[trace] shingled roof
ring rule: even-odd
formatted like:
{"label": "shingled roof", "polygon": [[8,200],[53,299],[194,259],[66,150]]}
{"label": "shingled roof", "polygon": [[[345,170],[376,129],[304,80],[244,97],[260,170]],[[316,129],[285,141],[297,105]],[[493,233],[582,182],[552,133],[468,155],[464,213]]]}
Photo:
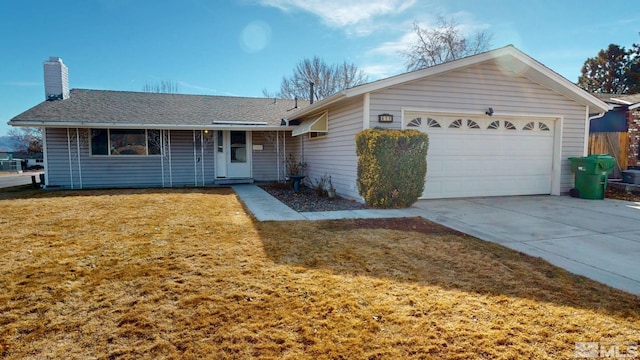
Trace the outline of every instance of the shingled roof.
{"label": "shingled roof", "polygon": [[604,101],[608,103],[619,105],[629,105],[633,104],[640,103],[640,94],[615,94],[597,93],[593,93],[593,95]]}
{"label": "shingled roof", "polygon": [[[167,94],[138,92],[72,89],[69,98],[64,100],[45,101],[11,119],[9,124],[23,126],[122,127],[176,127],[183,128],[208,127],[212,128],[225,126],[259,128],[280,127],[281,119],[289,119],[297,111],[294,100],[282,99],[199,95]],[[298,107],[308,106],[307,101],[298,100]]]}

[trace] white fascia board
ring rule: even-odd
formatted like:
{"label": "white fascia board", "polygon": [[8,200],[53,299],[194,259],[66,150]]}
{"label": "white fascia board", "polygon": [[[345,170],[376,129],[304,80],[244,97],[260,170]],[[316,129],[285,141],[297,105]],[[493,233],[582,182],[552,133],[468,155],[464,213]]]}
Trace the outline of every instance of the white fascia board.
{"label": "white fascia board", "polygon": [[497,52],[506,48],[502,48],[494,51],[476,55],[469,57],[449,62],[419,70],[394,76],[389,78],[383,79],[367,84],[358,86],[344,91],[348,97],[355,96],[379,90],[404,83],[413,81],[447,72],[488,60],[500,56]]}
{"label": "white fascia board", "polygon": [[345,97],[345,91],[341,91],[334,94],[327,98],[320,100],[309,106],[295,113],[288,117],[288,119],[299,119],[310,114],[319,112],[321,108],[322,109],[340,100]]}
{"label": "white fascia board", "polygon": [[100,128],[123,129],[154,129],[177,130],[235,130],[258,131],[292,131],[297,126],[273,126],[255,125],[237,124],[239,125],[227,124],[199,125],[182,125],[160,124],[137,124],[107,123],[70,122],[59,122],[33,121],[22,121],[15,123],[10,121],[8,124],[13,126],[32,127],[61,128]]}
{"label": "white fascia board", "polygon": [[[437,75],[480,63],[491,60],[495,60],[509,70],[513,71],[580,103],[605,113],[609,108],[608,104],[583,90],[563,77],[512,46],[507,46],[495,50],[442,64],[409,73],[403,74],[345,90],[345,95],[349,97],[364,94],[401,84]],[[514,66],[507,61],[509,55],[525,66]],[[501,62],[502,57],[505,61]]]}
{"label": "white fascia board", "polygon": [[608,104],[587,92],[557,73],[553,71],[527,55],[513,48],[512,55],[521,62],[526,65],[526,68],[516,71],[527,78],[553,90],[578,102],[600,112],[606,112],[611,108]]}
{"label": "white fascia board", "polygon": [[640,102],[636,103],[628,107],[629,110],[634,110],[638,108],[640,108]]}

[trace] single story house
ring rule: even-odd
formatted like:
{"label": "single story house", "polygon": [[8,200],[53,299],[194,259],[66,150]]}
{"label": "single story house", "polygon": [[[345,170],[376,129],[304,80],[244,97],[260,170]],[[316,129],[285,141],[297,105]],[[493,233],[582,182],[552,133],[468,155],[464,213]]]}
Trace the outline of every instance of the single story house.
{"label": "single story house", "polygon": [[514,47],[508,46],[436,66],[395,76],[347,89],[311,104],[293,100],[144,93],[77,89],[68,91],[66,68],[60,59],[52,58],[47,62],[58,76],[45,76],[45,85],[53,83],[45,101],[13,118],[9,123],[16,126],[44,127],[44,156],[47,184],[64,188],[201,186],[236,181],[274,181],[285,179],[288,156],[307,163],[307,179],[315,180],[328,173],[339,196],[361,199],[356,187],[357,165],[355,134],[367,128],[415,129],[429,133],[428,170],[423,198],[434,198],[567,193],[574,184],[568,158],[587,154],[589,120],[606,112],[609,106]]}

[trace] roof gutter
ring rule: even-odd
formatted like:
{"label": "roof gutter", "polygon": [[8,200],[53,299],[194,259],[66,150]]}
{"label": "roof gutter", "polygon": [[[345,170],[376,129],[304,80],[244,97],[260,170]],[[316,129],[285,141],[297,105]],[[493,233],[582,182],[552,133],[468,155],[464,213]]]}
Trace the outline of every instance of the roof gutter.
{"label": "roof gutter", "polygon": [[291,126],[269,125],[241,123],[236,125],[229,122],[219,124],[205,125],[182,125],[160,124],[133,124],[111,123],[66,122],[27,121],[21,121],[17,122],[9,121],[8,124],[12,126],[33,127],[64,128],[100,128],[123,129],[156,129],[179,130],[236,130],[259,131],[292,131],[297,126]]}

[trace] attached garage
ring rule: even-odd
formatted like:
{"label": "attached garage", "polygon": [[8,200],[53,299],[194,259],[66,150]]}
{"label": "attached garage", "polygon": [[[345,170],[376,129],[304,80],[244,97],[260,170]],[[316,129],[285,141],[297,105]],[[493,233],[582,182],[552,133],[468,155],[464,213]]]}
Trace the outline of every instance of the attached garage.
{"label": "attached garage", "polygon": [[568,158],[587,154],[588,122],[607,111],[609,106],[537,61],[512,46],[502,48],[420,70],[398,75],[348,89],[313,104],[295,115],[302,129],[314,123],[320,114],[327,113],[327,127],[322,137],[299,136],[299,143],[288,144],[286,149],[295,149],[308,165],[309,179],[330,175],[339,195],[358,199],[357,180],[357,160],[354,139],[358,131],[377,127],[396,130],[415,129],[429,134],[426,183],[423,198],[446,198],[546,194],[556,195],[567,194],[574,185],[574,178]]}
{"label": "attached garage", "polygon": [[430,147],[427,159],[428,167],[425,188],[422,199],[485,196],[551,194],[552,190],[554,159],[554,136],[557,119],[534,117],[511,117],[473,116],[462,114],[447,114],[416,112],[407,111],[404,115],[404,128],[419,130],[429,135]]}

